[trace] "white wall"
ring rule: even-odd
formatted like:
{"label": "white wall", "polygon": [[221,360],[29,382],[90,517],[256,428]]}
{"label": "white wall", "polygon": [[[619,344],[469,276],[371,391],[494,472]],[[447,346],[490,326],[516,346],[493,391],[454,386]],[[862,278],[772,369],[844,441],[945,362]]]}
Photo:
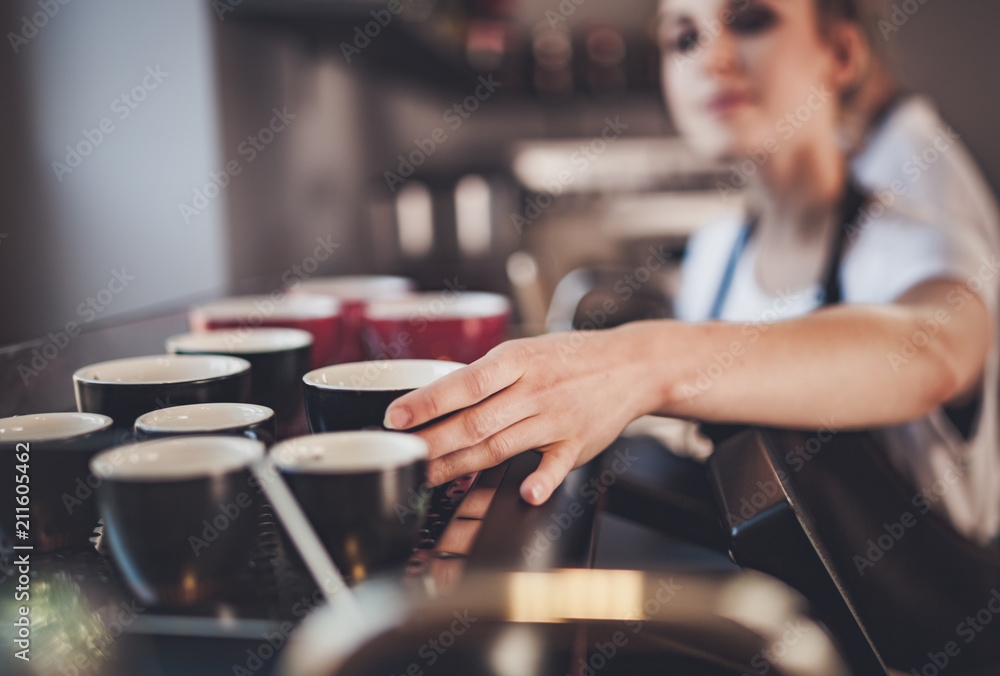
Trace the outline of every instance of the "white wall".
{"label": "white wall", "polygon": [[[150,2],[69,0],[43,22],[39,1],[16,0],[0,9],[0,95],[7,110],[0,119],[0,231],[8,236],[0,240],[0,308],[6,321],[0,324],[0,344],[34,337],[73,321],[81,324],[163,304],[218,290],[227,281],[223,197],[213,200],[201,215],[185,224],[178,207],[181,202],[192,203],[192,189],[207,182],[209,172],[221,168],[211,23],[217,20],[208,3],[197,0]],[[68,174],[52,166],[55,161],[66,163],[67,145],[88,147],[84,130],[99,130],[103,119],[105,131],[91,152]],[[123,270],[133,279],[103,307],[113,272]],[[23,28],[25,16],[43,24],[35,34]],[[137,101],[131,107],[120,97],[136,88]],[[92,296],[103,309],[78,308]],[[23,43],[11,44],[10,32],[30,37]]]}

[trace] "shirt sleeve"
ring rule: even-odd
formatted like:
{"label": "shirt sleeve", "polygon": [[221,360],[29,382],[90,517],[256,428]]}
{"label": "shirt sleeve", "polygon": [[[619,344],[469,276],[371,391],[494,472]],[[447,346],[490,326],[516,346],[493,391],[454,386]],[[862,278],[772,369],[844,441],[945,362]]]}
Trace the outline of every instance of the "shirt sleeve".
{"label": "shirt sleeve", "polygon": [[893,302],[915,286],[936,279],[955,279],[979,294],[995,315],[1000,271],[996,251],[971,227],[958,223],[926,223],[897,212],[891,212],[864,225],[847,251],[841,270],[845,301],[858,304],[887,304]]}

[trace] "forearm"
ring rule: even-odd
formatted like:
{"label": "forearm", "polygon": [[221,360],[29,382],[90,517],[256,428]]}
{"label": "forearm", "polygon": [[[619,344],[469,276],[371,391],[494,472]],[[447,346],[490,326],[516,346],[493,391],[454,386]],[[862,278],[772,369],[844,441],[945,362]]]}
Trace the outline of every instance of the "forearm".
{"label": "forearm", "polygon": [[[834,423],[841,427],[869,427],[896,423],[920,417],[975,383],[986,348],[980,335],[971,347],[961,341],[977,318],[948,315],[948,324],[937,323],[937,333],[925,342],[919,332],[928,333],[935,314],[934,308],[841,306],[789,321],[770,324],[679,324],[675,322],[647,322],[624,329],[623,340],[633,341],[650,365],[650,412],[707,421],[748,423],[811,428]],[[902,348],[908,339],[914,350]]]}

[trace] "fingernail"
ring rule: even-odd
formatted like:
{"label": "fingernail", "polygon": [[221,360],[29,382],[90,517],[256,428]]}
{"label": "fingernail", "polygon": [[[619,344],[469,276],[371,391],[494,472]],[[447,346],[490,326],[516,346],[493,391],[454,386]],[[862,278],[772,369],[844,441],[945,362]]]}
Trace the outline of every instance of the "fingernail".
{"label": "fingernail", "polygon": [[537,484],[531,488],[531,495],[533,503],[537,503],[540,501],[542,490]]}
{"label": "fingernail", "polygon": [[401,430],[407,428],[411,420],[411,415],[405,407],[399,407],[391,408],[387,410],[384,420],[384,425],[387,429],[396,430]]}

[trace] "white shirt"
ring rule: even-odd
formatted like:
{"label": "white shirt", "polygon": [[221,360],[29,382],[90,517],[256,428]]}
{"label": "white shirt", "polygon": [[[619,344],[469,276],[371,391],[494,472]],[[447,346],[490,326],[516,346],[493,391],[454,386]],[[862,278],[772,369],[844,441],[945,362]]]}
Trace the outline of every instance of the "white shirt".
{"label": "white shirt", "polygon": [[[873,135],[853,166],[858,182],[873,194],[882,191],[884,209],[869,207],[859,229],[851,232],[840,270],[844,303],[889,305],[915,285],[934,279],[949,278],[965,282],[983,300],[996,326],[1000,317],[1000,220],[990,192],[964,147],[925,100],[914,98],[899,105]],[[1000,533],[1000,405],[997,398],[1000,346],[996,332],[984,371],[982,414],[966,441],[940,408],[923,419],[879,430],[892,463],[913,485],[921,497],[914,497],[915,515],[932,508],[968,538],[985,543]],[[679,320],[708,321],[726,268],[744,223],[740,217],[701,228],[691,239],[683,266],[681,288],[674,305]],[[757,247],[753,238],[738,261],[721,317],[725,321],[758,323],[787,319],[809,313],[820,305],[819,284],[773,296],[760,288],[755,273]],[[913,356],[901,337],[899,350],[887,359],[887,368],[904,369],[907,355]],[[948,315],[962,311],[961,293],[949,298]],[[924,340],[915,334],[910,343]]]}

